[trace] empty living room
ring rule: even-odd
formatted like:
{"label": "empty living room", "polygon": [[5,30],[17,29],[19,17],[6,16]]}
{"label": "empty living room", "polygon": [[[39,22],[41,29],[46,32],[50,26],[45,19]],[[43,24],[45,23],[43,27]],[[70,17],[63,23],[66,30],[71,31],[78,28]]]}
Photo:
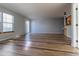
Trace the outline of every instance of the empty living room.
{"label": "empty living room", "polygon": [[75,3],[0,3],[0,56],[79,56],[79,46],[78,29],[78,15],[79,9],[78,11],[79,5],[79,4]]}

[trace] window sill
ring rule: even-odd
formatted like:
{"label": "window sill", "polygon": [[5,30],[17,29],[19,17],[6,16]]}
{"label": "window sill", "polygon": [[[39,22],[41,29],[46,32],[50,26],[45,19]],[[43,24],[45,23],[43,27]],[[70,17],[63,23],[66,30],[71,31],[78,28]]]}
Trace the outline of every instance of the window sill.
{"label": "window sill", "polygon": [[7,32],[0,32],[0,34],[11,33],[15,32],[14,31],[11,31]]}

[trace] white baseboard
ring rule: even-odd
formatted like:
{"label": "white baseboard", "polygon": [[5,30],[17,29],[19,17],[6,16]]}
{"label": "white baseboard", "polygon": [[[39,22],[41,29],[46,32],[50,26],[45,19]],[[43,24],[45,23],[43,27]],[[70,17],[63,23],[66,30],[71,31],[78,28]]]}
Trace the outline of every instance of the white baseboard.
{"label": "white baseboard", "polygon": [[28,33],[31,34],[65,34],[63,33],[53,33],[49,32],[45,33],[39,33],[41,32],[37,33]]}

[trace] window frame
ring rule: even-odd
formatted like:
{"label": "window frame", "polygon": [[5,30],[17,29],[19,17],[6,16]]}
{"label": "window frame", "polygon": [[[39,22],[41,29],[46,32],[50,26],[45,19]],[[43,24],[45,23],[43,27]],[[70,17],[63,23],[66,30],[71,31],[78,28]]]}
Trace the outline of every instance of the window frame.
{"label": "window frame", "polygon": [[[0,23],[2,23],[2,29],[0,33],[7,33],[14,32],[14,15],[4,12],[1,12],[1,22]],[[12,17],[12,23],[8,22],[3,22],[3,13],[8,14],[6,15],[11,15]],[[12,24],[12,31],[3,31],[3,23],[10,24]],[[6,17],[6,19],[7,19],[7,18]]]}

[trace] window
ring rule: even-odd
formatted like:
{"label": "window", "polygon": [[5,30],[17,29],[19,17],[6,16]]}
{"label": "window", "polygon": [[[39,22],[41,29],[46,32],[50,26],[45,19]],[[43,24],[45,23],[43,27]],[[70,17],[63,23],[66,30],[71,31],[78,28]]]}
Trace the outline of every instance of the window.
{"label": "window", "polygon": [[7,32],[12,32],[13,30],[14,18],[14,16],[3,12],[0,12],[0,33]]}
{"label": "window", "polygon": [[3,13],[3,32],[8,32],[13,31],[13,19],[14,21],[13,17],[14,18],[12,15],[5,13]]}

